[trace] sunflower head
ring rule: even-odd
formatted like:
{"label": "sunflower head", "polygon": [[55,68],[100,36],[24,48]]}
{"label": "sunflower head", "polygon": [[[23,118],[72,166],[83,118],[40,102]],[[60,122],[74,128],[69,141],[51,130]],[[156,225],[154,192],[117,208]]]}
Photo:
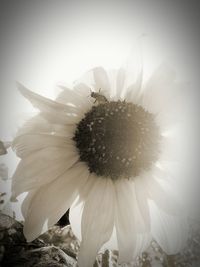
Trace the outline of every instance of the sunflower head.
{"label": "sunflower head", "polygon": [[[80,155],[80,160],[86,162],[89,168],[90,172],[94,172],[97,176],[108,177],[114,180],[120,178],[128,178],[138,176],[141,171],[147,171],[158,158],[160,135],[158,126],[157,126],[153,115],[140,106],[126,101],[108,101],[105,103],[101,103],[92,107],[91,110],[87,112],[82,120],[78,124],[73,139],[75,142]],[[100,98],[103,99],[104,95]]]}

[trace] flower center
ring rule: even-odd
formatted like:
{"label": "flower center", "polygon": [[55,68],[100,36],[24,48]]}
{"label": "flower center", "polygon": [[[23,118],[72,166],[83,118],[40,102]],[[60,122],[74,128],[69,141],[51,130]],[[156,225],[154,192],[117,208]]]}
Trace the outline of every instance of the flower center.
{"label": "flower center", "polygon": [[78,124],[73,139],[76,143],[80,156],[80,160],[86,162],[91,173],[94,173],[98,176],[110,177],[111,179],[115,180],[121,177],[128,178],[138,176],[142,170],[148,170],[158,157],[160,137],[159,129],[155,122],[153,115],[146,111],[140,106],[124,101],[112,101],[93,106],[92,108]]}

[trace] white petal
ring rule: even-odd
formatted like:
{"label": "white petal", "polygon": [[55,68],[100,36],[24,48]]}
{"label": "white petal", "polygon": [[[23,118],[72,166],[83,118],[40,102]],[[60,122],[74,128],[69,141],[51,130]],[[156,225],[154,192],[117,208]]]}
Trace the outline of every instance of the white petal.
{"label": "white petal", "polygon": [[[77,197],[77,199],[70,208],[69,218],[73,233],[80,241],[82,240],[81,229],[81,221],[80,219],[82,216],[84,206],[84,202],[80,202],[80,201]],[[100,251],[104,251],[107,249],[114,250],[118,250],[118,246],[117,241],[116,230],[114,226],[113,232],[109,241],[104,244],[101,248],[99,252],[100,253],[102,252]]]}
{"label": "white petal", "polygon": [[140,104],[142,97],[142,89],[143,73],[143,69],[138,76],[138,77],[135,83],[130,85],[126,90],[125,95],[125,97],[126,101],[131,102],[133,102],[135,104]]}
{"label": "white petal", "polygon": [[148,202],[148,196],[147,185],[144,183],[143,178],[142,180],[140,176],[136,178],[135,179],[135,193],[139,210],[140,210],[141,216],[142,216],[148,230],[150,229],[150,214]]}
{"label": "white petal", "polygon": [[63,104],[70,104],[71,106],[78,107],[82,107],[80,106],[84,104],[84,101],[75,91],[68,88],[64,86],[59,86],[63,91],[57,96],[56,101]]}
{"label": "white petal", "polygon": [[32,190],[28,192],[22,203],[21,207],[21,211],[24,218],[25,219],[27,215],[30,204],[32,199],[35,194],[36,194],[37,190]]}
{"label": "white petal", "polygon": [[100,250],[100,252],[103,251],[101,252],[106,252],[104,251],[108,249],[111,250],[119,250],[118,246],[117,237],[116,231],[116,227],[114,226],[112,235],[111,236],[108,242],[105,243]]}
{"label": "white petal", "polygon": [[94,89],[92,91],[91,87],[90,87],[87,85],[83,83],[79,83],[74,86],[74,90],[81,98],[83,102],[84,99],[84,103],[86,99],[86,103],[88,100],[91,105],[92,103],[91,99],[90,97],[91,93]]}
{"label": "white petal", "polygon": [[144,94],[143,95],[143,101],[142,105],[149,111],[153,113],[157,113],[159,112],[171,102],[176,93],[175,74],[173,70],[172,70],[167,66],[163,64],[153,73],[153,75],[152,76],[146,85]]}
{"label": "white petal", "polygon": [[102,92],[105,91],[109,91],[110,89],[110,85],[107,73],[106,72],[102,67],[96,67],[98,68],[94,68],[93,71],[94,79],[96,86],[97,92],[100,88]]}
{"label": "white petal", "polygon": [[164,84],[171,84],[171,82],[175,80],[176,74],[174,70],[168,65],[166,63],[162,63],[154,72],[148,82],[147,86],[157,85]]}
{"label": "white petal", "polygon": [[116,191],[116,216],[115,221],[117,236],[119,251],[119,263],[127,262],[131,262],[133,258],[133,252],[135,248],[136,244],[136,240],[135,223],[133,210],[132,203],[133,202],[132,195],[132,191],[128,185],[127,187],[127,182],[125,181],[118,181],[115,183]]}
{"label": "white petal", "polygon": [[180,130],[175,132],[172,128],[170,129],[171,133],[171,136],[162,136],[160,147],[161,153],[159,157],[159,160],[163,160],[167,161],[167,160],[175,162],[180,162],[182,161],[187,150],[186,145],[187,140],[186,139],[186,135],[182,133],[184,133],[184,131],[181,131],[181,127],[180,126]]}
{"label": "white petal", "polygon": [[[85,165],[81,163],[77,163],[75,166],[62,175],[57,179],[50,183],[42,187],[37,192],[33,197],[29,205],[27,215],[25,219],[24,230],[24,234],[28,241],[32,240],[38,236],[47,229],[46,223],[48,223],[48,227],[50,227],[57,222],[64,213],[68,210],[75,199],[78,193],[78,189],[85,183],[88,178],[89,173]],[[43,227],[46,225],[46,228]]]}
{"label": "white petal", "polygon": [[[155,99],[155,101],[159,100],[157,104],[157,102],[153,103],[154,107],[156,111],[155,117],[156,121],[160,128],[161,128],[162,132],[170,129],[174,127],[174,126],[178,128],[183,128],[191,122],[191,117],[192,119],[189,109],[191,110],[191,99],[189,95],[188,94],[188,85],[185,83],[179,83],[175,82],[170,85],[163,87],[165,86],[163,86],[161,91],[161,88],[158,93],[161,94],[161,98],[159,94],[158,96],[159,97]],[[149,104],[152,104],[151,100]],[[188,128],[187,126],[186,131]]]}
{"label": "white petal", "polygon": [[91,93],[92,89],[91,91],[91,87],[90,87],[84,83],[79,83],[75,85],[74,86],[74,91],[81,97],[82,101],[84,97],[84,102],[86,97],[87,100],[87,98],[91,99],[89,97]]}
{"label": "white petal", "polygon": [[72,229],[73,233],[79,240],[80,241],[82,240],[81,229],[81,220],[83,211],[84,203],[85,202],[82,202],[78,201],[78,196],[77,198],[74,202],[70,208],[69,217],[70,224]]}
{"label": "white petal", "polygon": [[58,148],[48,147],[50,148],[43,149],[37,152],[31,154],[20,162],[16,170],[12,179],[12,197],[15,198],[21,193],[26,192],[35,188],[37,189],[45,184],[50,182],[55,179],[66,171],[74,164],[78,161],[78,155],[72,152],[62,148]]}
{"label": "white petal", "polygon": [[136,247],[134,252],[133,253],[133,257],[135,260],[137,256],[142,254],[145,250],[147,250],[150,245],[152,240],[152,236],[150,232],[145,232],[147,233],[137,234]]}
{"label": "white petal", "polygon": [[86,200],[88,196],[95,184],[97,179],[99,178],[95,175],[97,174],[91,173],[87,182],[84,186],[85,187],[82,187],[80,192],[79,193],[79,199],[78,203],[84,201],[82,202],[86,201]]}
{"label": "white petal", "polygon": [[145,220],[142,214],[143,214],[138,203],[138,201],[136,197],[136,191],[135,193],[136,188],[135,187],[135,183],[134,183],[130,181],[130,185],[129,185],[132,190],[132,203],[134,211],[134,215],[135,227],[138,234],[145,233],[150,231],[150,226],[148,221],[145,221]]}
{"label": "white petal", "polygon": [[[137,208],[136,201],[134,194],[133,187],[133,183],[124,179],[118,181],[115,183],[116,191],[116,227],[118,243],[119,251],[119,263],[127,262],[131,262],[146,245],[147,244],[140,241],[144,238],[140,237],[146,236],[147,232],[143,233],[144,234],[140,233],[141,227],[138,222],[138,218],[139,212]],[[137,242],[139,237],[139,243]]]}
{"label": "white petal", "polygon": [[[157,111],[159,112],[155,114],[155,121],[159,127],[161,132],[163,132],[167,131],[177,125],[179,125],[183,122],[182,118],[184,117],[180,116],[177,116],[176,111],[177,110],[172,110],[175,108],[171,106],[171,109],[166,109],[164,105],[167,103],[163,103],[162,107]],[[171,98],[171,102],[172,104],[172,100]]]}
{"label": "white petal", "polygon": [[178,203],[178,199],[177,198],[173,193],[172,189],[169,188],[175,185],[175,183],[168,183],[168,185],[165,189],[163,186],[165,184],[161,184],[159,181],[159,179],[154,178],[148,175],[144,178],[144,182],[146,185],[148,189],[147,190],[148,194],[148,198],[153,200],[160,208],[169,214],[177,214],[175,215],[181,214],[183,213],[183,209],[181,207],[180,203]]}
{"label": "white petal", "polygon": [[73,125],[74,124],[68,125],[70,124],[64,124],[50,123],[44,118],[43,118],[40,113],[39,115],[33,117],[25,122],[22,127],[18,130],[16,137],[26,134],[48,134],[52,136],[56,136],[69,137],[71,138],[74,134],[76,126],[75,124]]}
{"label": "white petal", "polygon": [[83,208],[84,204],[88,197],[98,178],[95,174],[91,174],[90,173],[89,178],[82,188],[81,189],[79,193],[79,195],[77,199],[73,204],[70,209],[69,218],[73,232],[80,241],[82,240],[81,231],[81,220],[77,219],[82,217]]}
{"label": "white petal", "polygon": [[61,87],[63,90],[64,91],[60,93],[56,99],[56,101],[66,104],[72,105],[77,108],[77,113],[84,112],[84,111],[86,112],[92,104],[90,100],[91,89],[86,85],[84,84],[78,84],[74,86],[73,90],[71,90],[65,87]]}
{"label": "white petal", "polygon": [[18,157],[23,158],[38,150],[49,147],[53,147],[71,149],[71,151],[75,151],[75,146],[73,145],[73,141],[66,137],[57,136],[46,134],[24,134],[26,135],[22,135],[15,138],[12,144],[13,149],[16,153]]}
{"label": "white petal", "polygon": [[74,91],[78,94],[79,94],[82,99],[84,100],[84,104],[80,109],[80,110],[83,114],[89,111],[91,108],[94,102],[94,100],[91,96],[92,91],[96,91],[94,89],[92,90],[90,89],[92,88],[82,83],[79,84],[75,85],[74,87]]}
{"label": "white petal", "polygon": [[39,109],[41,111],[41,115],[49,121],[51,122],[58,123],[56,122],[65,123],[71,123],[75,121],[76,121],[77,114],[76,113],[76,109],[70,106],[65,105],[39,95],[27,89],[22,85],[18,83],[18,87],[23,96],[29,100],[35,108]]}
{"label": "white petal", "polygon": [[112,181],[108,179],[97,178],[97,180],[88,197],[85,204],[82,217],[82,240],[79,254],[78,259],[78,263],[79,267],[92,267],[94,263],[97,253],[103,244],[108,241],[111,235],[113,230],[114,218],[114,193]]}
{"label": "white petal", "polygon": [[72,112],[75,110],[74,108],[70,106],[64,105],[53,100],[49,99],[31,91],[26,88],[21,84],[18,83],[18,88],[22,95],[26,98],[31,102],[33,106],[41,111],[46,112],[50,111],[55,110],[63,112]]}
{"label": "white petal", "polygon": [[29,133],[34,133],[49,134],[53,132],[54,131],[53,124],[49,124],[46,119],[41,116],[41,114],[39,114],[31,118],[24,122],[24,124],[19,129],[17,133],[17,136]]}
{"label": "white petal", "polygon": [[116,99],[120,99],[121,98],[125,83],[125,78],[126,78],[125,74],[125,70],[122,68],[120,69],[119,69],[117,74],[116,89]]}
{"label": "white petal", "polygon": [[152,203],[151,204],[151,210],[152,230],[152,234],[155,239],[164,251],[168,254],[174,254],[178,253],[182,249],[183,249],[186,244],[186,243],[188,236],[188,225],[186,219],[182,216],[170,216],[163,212],[159,209]]}
{"label": "white petal", "polygon": [[140,36],[136,41],[135,39],[133,46],[132,44],[131,50],[128,57],[124,63],[125,64],[123,64],[126,71],[126,75],[127,85],[133,84],[136,82],[139,72],[140,74],[143,70],[143,48],[142,41],[143,36]]}

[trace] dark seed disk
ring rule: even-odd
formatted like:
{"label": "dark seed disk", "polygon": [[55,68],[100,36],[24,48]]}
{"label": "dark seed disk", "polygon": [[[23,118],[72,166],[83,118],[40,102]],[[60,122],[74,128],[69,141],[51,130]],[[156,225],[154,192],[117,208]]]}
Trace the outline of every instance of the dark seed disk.
{"label": "dark seed disk", "polygon": [[160,137],[159,130],[155,122],[153,115],[146,111],[140,106],[131,103],[119,101],[114,101],[93,106],[92,108],[78,124],[73,139],[76,143],[80,156],[80,160],[86,162],[91,173],[94,173],[98,176],[110,177],[115,180],[121,177],[128,178],[138,176],[142,170],[147,170],[151,167],[152,163],[156,161],[158,157]]}

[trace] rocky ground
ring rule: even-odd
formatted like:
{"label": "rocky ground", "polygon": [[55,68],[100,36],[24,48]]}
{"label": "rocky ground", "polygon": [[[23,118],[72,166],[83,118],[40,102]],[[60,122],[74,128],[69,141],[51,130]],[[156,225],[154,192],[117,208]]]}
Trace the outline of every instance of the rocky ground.
{"label": "rocky ground", "polygon": [[[79,242],[73,234],[69,225],[65,226],[57,225],[31,243],[27,243],[23,235],[23,225],[12,218],[1,213],[0,216],[0,266],[4,267],[33,267],[72,267],[77,266],[77,255],[79,247]],[[172,256],[167,256],[155,242],[152,243],[148,250],[139,257],[138,257],[136,261],[128,265],[130,267],[148,267],[153,266],[157,267],[161,266],[166,267],[183,267],[187,266],[198,267],[200,266],[200,234],[195,233],[188,242],[188,247],[180,254]],[[118,255],[117,251],[106,250],[104,253],[99,254],[93,267],[113,267],[117,266],[117,259]]]}

